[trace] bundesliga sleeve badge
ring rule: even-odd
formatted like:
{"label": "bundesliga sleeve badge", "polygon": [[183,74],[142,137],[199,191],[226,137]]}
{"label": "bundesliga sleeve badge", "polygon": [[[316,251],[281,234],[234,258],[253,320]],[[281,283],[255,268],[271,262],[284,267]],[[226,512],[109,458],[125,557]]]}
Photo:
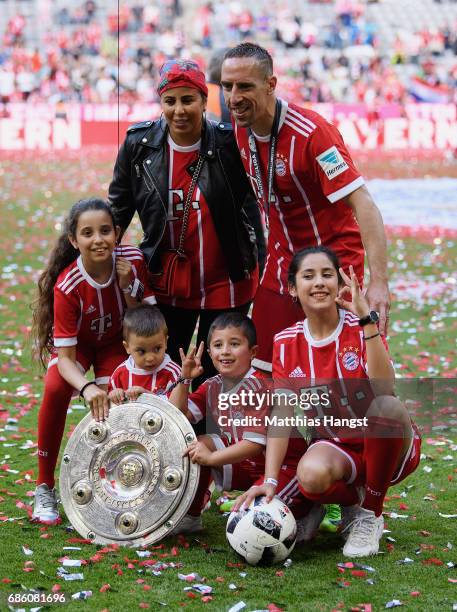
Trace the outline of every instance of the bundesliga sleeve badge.
{"label": "bundesliga sleeve badge", "polygon": [[349,168],[348,165],[339,151],[335,145],[328,149],[315,158],[329,180],[333,179]]}

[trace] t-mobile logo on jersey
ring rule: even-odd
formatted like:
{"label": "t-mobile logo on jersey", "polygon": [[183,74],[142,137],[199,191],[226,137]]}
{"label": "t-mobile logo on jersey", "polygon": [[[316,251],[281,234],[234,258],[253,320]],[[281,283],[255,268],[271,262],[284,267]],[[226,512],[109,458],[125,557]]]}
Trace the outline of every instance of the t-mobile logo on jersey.
{"label": "t-mobile logo on jersey", "polygon": [[[169,189],[168,202],[168,214],[167,221],[178,219],[177,213],[180,212],[182,213],[184,208],[184,189]],[[199,210],[200,206],[198,201],[194,200],[191,205],[194,210]]]}
{"label": "t-mobile logo on jersey", "polygon": [[90,329],[94,332],[100,335],[104,334],[112,325],[112,317],[111,313],[106,315],[92,320],[91,322]]}

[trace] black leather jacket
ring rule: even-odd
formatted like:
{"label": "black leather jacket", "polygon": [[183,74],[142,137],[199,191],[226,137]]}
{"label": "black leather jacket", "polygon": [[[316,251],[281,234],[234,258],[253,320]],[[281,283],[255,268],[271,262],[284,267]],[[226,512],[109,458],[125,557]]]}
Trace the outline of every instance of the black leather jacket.
{"label": "black leather jacket", "polygon": [[[201,152],[205,159],[198,181],[198,185],[209,207],[231,280],[235,282],[244,278],[254,269],[258,260],[262,269],[265,255],[265,243],[258,206],[250,187],[230,125],[206,120],[202,133]],[[152,272],[159,272],[161,268],[157,249],[165,232],[168,206],[168,164],[166,146],[168,129],[163,119],[154,122],[146,121],[130,127],[125,140],[119,151],[114,170],[113,179],[109,188],[109,199],[117,224],[125,231],[137,210],[144,234],[140,247]],[[194,164],[186,169],[192,175]],[[189,249],[185,242],[184,249]]]}

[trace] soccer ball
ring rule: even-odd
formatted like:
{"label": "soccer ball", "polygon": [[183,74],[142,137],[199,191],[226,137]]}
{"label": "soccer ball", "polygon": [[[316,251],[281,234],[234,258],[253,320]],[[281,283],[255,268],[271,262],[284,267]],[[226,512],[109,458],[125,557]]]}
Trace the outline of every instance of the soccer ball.
{"label": "soccer ball", "polygon": [[227,521],[226,534],[229,543],[234,550],[250,565],[264,564],[269,565],[281,562],[286,559],[295,546],[297,529],[295,518],[289,508],[278,497],[274,497],[270,503],[266,503],[263,495],[255,498],[248,509],[231,513]]}

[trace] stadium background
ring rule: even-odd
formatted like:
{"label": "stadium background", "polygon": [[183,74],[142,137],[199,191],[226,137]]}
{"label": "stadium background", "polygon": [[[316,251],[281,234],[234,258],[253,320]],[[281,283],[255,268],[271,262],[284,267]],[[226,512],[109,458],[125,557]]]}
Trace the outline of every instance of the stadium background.
{"label": "stadium background", "polygon": [[350,148],[354,150],[452,156],[457,148],[457,2],[453,0],[296,0],[271,2],[227,0],[212,3],[195,0],[121,0],[119,4],[112,0],[0,0],[0,32],[2,39],[0,58],[0,150],[76,150],[87,145],[116,145],[130,123],[160,114],[154,85],[158,68],[167,57],[193,57],[206,67],[213,51],[252,38],[271,49],[279,79],[279,94],[296,103],[309,105],[337,124]]}

